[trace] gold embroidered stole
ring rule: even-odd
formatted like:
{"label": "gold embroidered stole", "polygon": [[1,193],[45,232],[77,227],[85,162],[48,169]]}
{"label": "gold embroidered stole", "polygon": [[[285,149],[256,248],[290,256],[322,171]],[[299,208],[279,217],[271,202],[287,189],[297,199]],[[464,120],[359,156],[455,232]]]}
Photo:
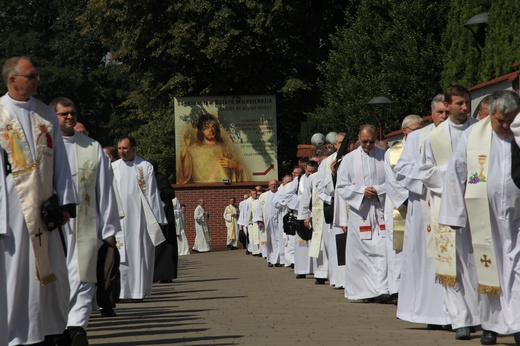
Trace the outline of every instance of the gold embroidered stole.
{"label": "gold embroidered stole", "polygon": [[468,173],[465,196],[467,210],[471,233],[478,278],[478,293],[483,294],[500,295],[500,289],[497,264],[491,229],[487,184],[489,157],[491,144],[492,132],[490,117],[475,124],[468,139],[467,160],[467,169]]}
{"label": "gold embroidered stole", "polygon": [[309,249],[309,256],[313,258],[319,258],[319,253],[322,248],[323,240],[323,227],[324,221],[323,206],[323,202],[318,196],[318,192],[316,186],[316,180],[319,173],[315,173],[311,176],[312,192],[312,197],[311,201],[312,205],[312,227],[313,231],[312,235],[311,242]]}
{"label": "gold embroidered stole", "polygon": [[[433,194],[433,212],[432,219],[436,266],[436,278],[442,285],[449,286],[455,286],[456,282],[456,232],[449,227],[438,224],[438,220],[441,200],[441,195]],[[430,142],[432,150],[437,166],[444,166],[448,164],[452,154],[452,150],[451,141],[446,137],[444,127],[449,126],[445,121],[430,132]]]}
{"label": "gold embroidered stole", "polygon": [[36,160],[33,160],[29,144],[20,123],[15,115],[11,114],[0,103],[0,144],[8,154],[12,170],[12,174],[16,190],[19,197],[25,221],[30,237],[36,260],[36,278],[44,285],[56,280],[50,263],[48,250],[49,232],[42,221],[40,209],[44,201],[53,194],[54,151],[53,124],[49,117],[45,117],[45,111],[37,112],[31,111],[30,116],[35,148]]}
{"label": "gold embroidered stole", "polygon": [[266,209],[266,205],[265,207],[267,197],[269,192],[263,192],[258,199],[260,204],[261,204],[264,227],[264,228],[263,232],[259,232],[260,240],[260,245],[267,245],[267,232],[266,228],[267,226]]}
{"label": "gold embroidered stole", "polygon": [[80,133],[76,132],[74,136],[77,173],[76,186],[81,203],[77,206],[76,227],[76,242],[78,254],[79,274],[81,282],[97,282],[96,270],[97,258],[97,254],[100,243],[97,234],[97,203],[96,192],[98,163],[99,143],[96,141]]}
{"label": "gold embroidered stole", "polygon": [[227,208],[227,212],[230,216],[230,221],[225,220],[228,224],[228,227],[229,237],[231,240],[235,240],[236,238],[235,221],[233,216],[234,212],[234,207],[231,205],[230,204]]}
{"label": "gold embroidered stole", "polygon": [[[393,249],[397,251],[402,251],[403,249],[404,236],[406,215],[407,213],[407,206],[403,206],[399,209],[394,206],[393,209]],[[389,157],[390,165],[393,172],[398,160],[402,154],[404,148],[404,144],[401,140],[401,142],[397,142],[390,147],[389,152]]]}

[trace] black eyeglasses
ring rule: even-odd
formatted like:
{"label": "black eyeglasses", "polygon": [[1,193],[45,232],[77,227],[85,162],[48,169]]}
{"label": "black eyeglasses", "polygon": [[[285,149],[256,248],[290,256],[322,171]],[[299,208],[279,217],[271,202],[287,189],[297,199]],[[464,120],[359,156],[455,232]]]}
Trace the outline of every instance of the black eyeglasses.
{"label": "black eyeglasses", "polygon": [[40,76],[39,75],[38,73],[33,73],[29,74],[25,74],[27,75],[19,74],[13,76],[18,76],[28,78],[26,79],[32,80],[36,79]]}
{"label": "black eyeglasses", "polygon": [[65,117],[69,115],[76,118],[77,114],[76,112],[59,112],[61,113],[56,113],[58,116]]}
{"label": "black eyeglasses", "polygon": [[361,140],[361,143],[364,144],[375,144],[376,141],[372,140]]}

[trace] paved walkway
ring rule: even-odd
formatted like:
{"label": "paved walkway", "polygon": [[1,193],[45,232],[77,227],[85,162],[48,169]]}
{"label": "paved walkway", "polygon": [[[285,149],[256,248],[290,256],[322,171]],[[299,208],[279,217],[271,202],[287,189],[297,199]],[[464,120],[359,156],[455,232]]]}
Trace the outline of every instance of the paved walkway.
{"label": "paved walkway", "polygon": [[[312,277],[297,280],[289,268],[268,268],[265,260],[247,255],[241,250],[204,253],[179,257],[179,278],[171,284],[154,284],[152,297],[140,303],[129,303],[119,304],[117,310],[118,316],[113,318],[102,318],[98,312],[93,312],[88,331],[90,345],[324,345],[457,345],[461,346],[480,345],[480,331],[472,335],[471,341],[455,341],[453,331],[428,331],[424,325],[412,324],[398,320],[395,316],[396,307],[392,305],[368,304],[350,302],[343,297],[343,290],[335,289],[327,285],[315,285]],[[514,345],[513,337],[498,337],[499,345]]]}

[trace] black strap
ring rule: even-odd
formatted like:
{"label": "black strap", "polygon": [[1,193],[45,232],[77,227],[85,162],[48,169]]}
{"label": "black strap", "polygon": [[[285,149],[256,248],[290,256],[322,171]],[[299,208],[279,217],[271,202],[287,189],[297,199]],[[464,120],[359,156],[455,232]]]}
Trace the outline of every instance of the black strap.
{"label": "black strap", "polygon": [[6,176],[12,173],[12,169],[11,165],[9,161],[8,153],[2,148],[3,153],[4,157],[4,165],[5,174]]}
{"label": "black strap", "polygon": [[520,188],[520,149],[515,139],[513,139],[511,145],[511,177],[513,181],[518,188]]}

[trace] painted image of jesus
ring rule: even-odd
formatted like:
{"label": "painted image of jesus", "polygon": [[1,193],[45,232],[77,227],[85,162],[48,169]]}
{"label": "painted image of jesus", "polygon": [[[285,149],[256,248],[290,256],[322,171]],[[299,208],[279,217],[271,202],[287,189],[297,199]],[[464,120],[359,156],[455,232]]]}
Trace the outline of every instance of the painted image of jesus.
{"label": "painted image of jesus", "polygon": [[181,184],[192,183],[205,183],[222,182],[225,178],[232,182],[250,181],[250,178],[248,173],[233,150],[231,143],[223,138],[219,121],[214,115],[206,113],[199,116],[196,127],[196,135],[193,142],[191,133],[193,129],[188,125],[183,134],[183,145],[179,154],[177,168],[177,183]]}
{"label": "painted image of jesus", "polygon": [[13,162],[15,168],[24,168],[27,164],[22,140],[22,136],[17,130],[13,129],[11,124],[6,124],[6,131],[3,136],[5,140],[7,140],[10,148]]}

